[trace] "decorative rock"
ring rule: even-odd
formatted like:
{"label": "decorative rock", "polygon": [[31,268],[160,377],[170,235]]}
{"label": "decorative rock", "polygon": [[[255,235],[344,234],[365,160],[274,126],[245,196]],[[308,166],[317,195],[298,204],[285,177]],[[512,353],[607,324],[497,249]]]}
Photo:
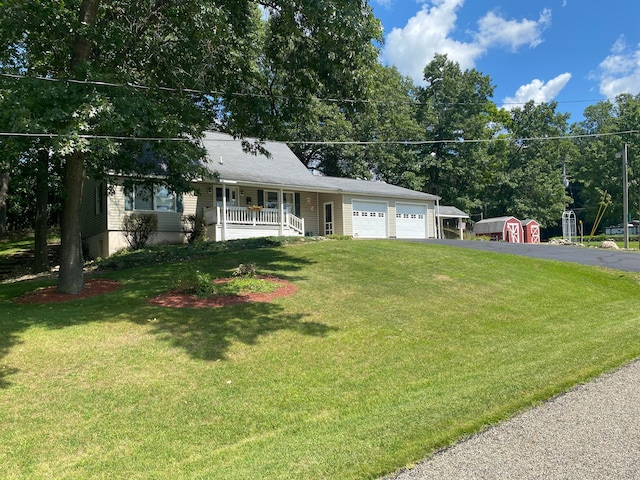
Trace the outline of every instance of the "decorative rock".
{"label": "decorative rock", "polygon": [[601,248],[607,249],[611,249],[618,250],[619,248],[615,242],[610,240],[606,240],[608,241],[603,241],[601,245]]}

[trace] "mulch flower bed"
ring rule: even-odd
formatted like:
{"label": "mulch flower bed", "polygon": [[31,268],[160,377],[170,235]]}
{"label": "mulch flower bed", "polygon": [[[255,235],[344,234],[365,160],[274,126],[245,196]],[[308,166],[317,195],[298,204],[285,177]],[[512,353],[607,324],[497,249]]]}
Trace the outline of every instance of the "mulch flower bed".
{"label": "mulch flower bed", "polygon": [[[256,276],[256,277],[276,284],[276,290],[266,293],[246,293],[238,295],[233,295],[202,297],[179,291],[173,291],[154,297],[147,302],[151,305],[178,308],[211,308],[250,302],[269,302],[276,298],[286,297],[294,293],[298,288],[288,281],[272,276]],[[226,279],[219,279],[215,281],[221,283],[232,280],[228,278]]]}
{"label": "mulch flower bed", "polygon": [[[274,299],[291,295],[297,290],[296,286],[285,280],[270,276],[257,276],[260,278],[276,284],[275,290],[267,293],[248,293],[236,295],[201,297],[178,291],[167,292],[148,300],[148,304],[157,306],[177,308],[209,308],[251,302],[269,302]],[[57,303],[93,297],[116,290],[122,285],[118,281],[106,279],[87,279],[84,288],[79,294],[64,294],[56,291],[56,286],[41,288],[28,293],[15,300],[16,303],[36,303],[40,304],[47,303]],[[232,279],[219,279],[215,282],[229,281]]]}
{"label": "mulch flower bed", "polygon": [[28,293],[14,301],[17,303],[57,303],[80,299],[89,298],[116,290],[121,285],[118,281],[106,279],[87,279],[84,288],[79,294],[67,294],[56,292],[56,286],[52,286],[38,289]]}

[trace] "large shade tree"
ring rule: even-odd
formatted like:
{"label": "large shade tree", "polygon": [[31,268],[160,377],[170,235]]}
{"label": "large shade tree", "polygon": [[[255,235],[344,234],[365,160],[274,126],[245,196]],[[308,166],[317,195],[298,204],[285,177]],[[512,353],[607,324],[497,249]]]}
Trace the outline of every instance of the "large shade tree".
{"label": "large shade tree", "polygon": [[558,224],[563,211],[572,200],[567,195],[563,179],[563,168],[575,161],[576,151],[572,141],[561,138],[567,134],[568,126],[568,115],[557,113],[555,103],[536,104],[531,100],[522,107],[513,109],[505,125],[510,133],[511,140],[503,143],[503,148],[496,151],[494,157],[497,175],[487,195],[486,213],[490,216],[508,214],[524,219],[532,218],[539,222],[542,227]]}
{"label": "large shade tree", "polygon": [[419,151],[421,167],[420,173],[424,178],[424,191],[440,195],[447,202],[469,211],[475,210],[482,204],[484,180],[487,169],[492,168],[491,159],[487,152],[489,144],[477,140],[490,140],[494,135],[497,109],[491,99],[494,89],[491,78],[474,69],[462,71],[458,63],[448,59],[446,55],[437,54],[424,70],[425,87],[421,88],[418,95],[420,102],[418,110],[418,120],[422,126],[424,139],[432,142],[421,147]]}
{"label": "large shade tree", "polygon": [[[177,192],[189,190],[190,180],[201,173],[199,160],[205,156],[199,141],[204,130],[214,127],[242,135],[270,136],[280,124],[305,113],[313,96],[357,94],[364,87],[359,68],[376,57],[372,40],[379,37],[379,26],[365,0],[266,0],[261,2],[245,0],[185,0],[177,3],[164,0],[73,0],[68,2],[7,0],[0,7],[0,66],[3,73],[16,73],[20,78],[1,78],[7,88],[21,88],[26,96],[43,106],[29,111],[26,117],[37,120],[32,124],[17,121],[13,131],[52,134],[51,153],[62,158],[63,172],[61,237],[62,243],[58,291],[75,294],[83,289],[83,262],[79,221],[83,181],[87,174],[98,179],[110,172],[131,175],[143,181],[151,172]],[[141,161],[150,150],[161,163]],[[49,98],[59,99],[48,106]]]}

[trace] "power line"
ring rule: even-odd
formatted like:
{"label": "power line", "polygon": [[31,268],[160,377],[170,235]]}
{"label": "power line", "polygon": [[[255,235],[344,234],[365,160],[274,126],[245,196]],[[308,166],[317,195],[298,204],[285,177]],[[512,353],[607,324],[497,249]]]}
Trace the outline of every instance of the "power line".
{"label": "power line", "polygon": [[[628,130],[624,131],[584,134],[576,134],[536,137],[512,137],[506,136],[483,139],[471,139],[425,140],[355,141],[312,141],[296,140],[292,141],[286,140],[263,140],[263,142],[272,142],[301,145],[397,145],[414,146],[440,144],[489,143],[499,141],[525,142],[563,140],[583,138],[606,137],[620,135],[639,134],[640,130]],[[140,137],[120,135],[96,135],[88,134],[72,135],[57,133],[34,133],[0,132],[0,137],[54,138],[72,137],[83,139],[130,141],[190,141],[183,137]],[[209,139],[205,138],[201,140],[205,143],[236,142],[236,138]]]}
{"label": "power line", "polygon": [[61,137],[85,139],[110,140],[117,140],[124,141],[128,140],[139,141],[188,141],[188,139],[180,137],[142,137],[126,136],[112,135],[72,134],[50,133],[29,133],[7,132],[0,132],[0,137],[14,137],[37,138],[61,138]]}
{"label": "power line", "polygon": [[[260,98],[264,99],[275,98],[279,100],[289,100],[308,101],[307,97],[278,95],[250,92],[227,92],[219,90],[210,91],[188,88],[180,88],[161,86],[151,87],[128,82],[122,83],[89,80],[63,79],[53,77],[33,76],[5,73],[0,73],[0,76],[20,80],[34,79],[47,82],[77,84],[103,87],[122,88],[129,88],[141,90],[156,90],[174,93],[182,93],[195,94],[214,97],[224,97],[228,96],[235,97]],[[429,103],[412,100],[401,100],[397,101],[385,100],[359,99],[317,98],[317,100],[331,103],[364,104],[403,104],[421,106],[429,105]],[[554,101],[558,104],[581,103],[591,103],[615,100],[615,98],[609,97],[602,99],[586,99]],[[439,102],[438,105],[451,106],[458,106],[477,105],[485,102]],[[502,102],[502,105],[514,106],[527,104],[530,100],[519,102]]]}

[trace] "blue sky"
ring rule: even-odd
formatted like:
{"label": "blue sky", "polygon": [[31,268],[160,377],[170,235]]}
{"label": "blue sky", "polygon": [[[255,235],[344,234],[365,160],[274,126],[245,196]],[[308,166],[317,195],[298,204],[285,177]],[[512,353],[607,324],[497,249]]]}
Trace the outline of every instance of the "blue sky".
{"label": "blue sky", "polygon": [[507,108],[530,100],[559,102],[558,111],[571,114],[570,122],[581,121],[585,106],[624,92],[640,94],[640,0],[610,0],[605,2],[588,0],[370,0],[376,16],[381,20],[385,33],[382,60],[384,64],[394,65],[418,84],[422,84],[422,70],[435,53],[446,53],[464,69],[475,68],[491,78],[496,87],[493,100],[498,105]]}

